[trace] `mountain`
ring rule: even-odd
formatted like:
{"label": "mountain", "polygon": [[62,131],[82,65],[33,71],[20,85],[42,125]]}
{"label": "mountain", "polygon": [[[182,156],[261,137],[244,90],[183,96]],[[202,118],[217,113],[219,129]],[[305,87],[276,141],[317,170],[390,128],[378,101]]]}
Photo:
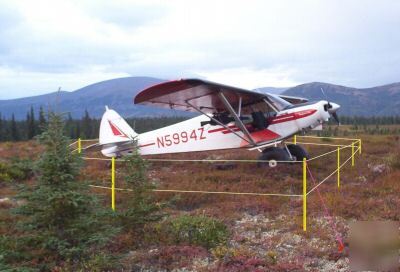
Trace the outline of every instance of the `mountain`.
{"label": "mountain", "polygon": [[70,112],[73,118],[81,118],[87,108],[90,116],[100,118],[104,112],[105,104],[111,108],[117,110],[123,117],[134,116],[161,116],[182,115],[182,112],[137,105],[133,105],[133,99],[138,92],[152,85],[165,81],[161,79],[149,77],[128,77],[124,78],[119,78],[95,83],[72,92],[55,92],[43,95],[17,99],[5,100],[0,100],[0,111],[3,117],[10,118],[13,112],[16,119],[25,119],[27,112],[32,105],[37,113],[40,106],[53,109],[59,112]]}
{"label": "mountain", "polygon": [[[396,83],[370,88],[355,88],[319,82],[313,82],[300,85],[286,90],[283,94],[287,95],[303,97],[307,98],[311,101],[316,100],[328,99],[333,102],[338,103],[341,107],[338,113],[341,115],[376,116],[381,116],[400,115],[400,83]],[[322,93],[321,88],[323,88],[326,98]]]}
{"label": "mountain", "polygon": [[[142,106],[133,104],[133,99],[138,92],[152,85],[165,81],[166,80],[150,77],[125,77],[99,82],[82,88],[72,92],[55,92],[43,95],[9,100],[0,100],[0,114],[8,120],[14,112],[16,119],[25,119],[27,113],[31,106],[38,112],[39,107],[50,108],[59,112],[70,112],[74,118],[81,118],[87,108],[90,116],[100,118],[104,112],[104,106],[107,105],[118,112],[124,117],[141,116],[139,117],[156,116],[180,116],[189,114],[184,112],[157,108],[158,107]],[[396,83],[372,88],[360,89],[319,82],[314,82],[296,86],[291,88],[277,88],[269,87],[259,88],[253,91],[266,93],[267,92],[277,94],[282,93],[286,95],[305,97],[311,100],[318,100],[325,99],[321,91],[321,86],[329,100],[341,104],[340,115],[360,115],[364,116],[379,115],[400,115],[400,83]]]}

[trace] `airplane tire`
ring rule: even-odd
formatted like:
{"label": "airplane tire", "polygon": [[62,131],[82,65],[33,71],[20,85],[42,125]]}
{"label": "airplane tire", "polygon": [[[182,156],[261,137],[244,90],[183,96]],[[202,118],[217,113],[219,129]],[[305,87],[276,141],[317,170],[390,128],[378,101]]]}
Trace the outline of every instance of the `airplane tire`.
{"label": "airplane tire", "polygon": [[[258,167],[263,167],[268,166],[272,168],[277,166],[279,160],[280,161],[289,161],[290,159],[288,154],[284,149],[276,147],[271,147],[264,150],[263,151],[259,158],[260,162],[258,162]],[[269,162],[264,162],[264,161],[268,161]]]}
{"label": "airplane tire", "polygon": [[293,144],[288,144],[287,147],[292,156],[294,156],[296,161],[302,161],[304,158],[309,159],[309,155],[308,153],[302,146]]}

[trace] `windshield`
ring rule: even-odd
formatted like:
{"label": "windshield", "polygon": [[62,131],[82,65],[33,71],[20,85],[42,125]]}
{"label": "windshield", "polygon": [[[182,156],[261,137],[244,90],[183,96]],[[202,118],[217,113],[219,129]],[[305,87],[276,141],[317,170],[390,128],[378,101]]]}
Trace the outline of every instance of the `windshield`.
{"label": "windshield", "polygon": [[270,101],[278,110],[279,111],[281,111],[289,108],[294,105],[283,99],[277,95],[272,94],[268,94],[268,97]]}

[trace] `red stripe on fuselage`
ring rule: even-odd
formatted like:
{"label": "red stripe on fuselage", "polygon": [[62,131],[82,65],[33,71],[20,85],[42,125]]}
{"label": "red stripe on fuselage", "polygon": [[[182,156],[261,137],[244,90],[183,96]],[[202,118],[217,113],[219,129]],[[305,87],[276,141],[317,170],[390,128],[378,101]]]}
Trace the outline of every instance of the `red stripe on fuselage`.
{"label": "red stripe on fuselage", "polygon": [[241,131],[241,129],[239,128],[232,128],[232,130],[228,130],[222,131],[223,134],[227,134],[239,131]]}
{"label": "red stripe on fuselage", "polygon": [[311,109],[307,110],[303,110],[298,112],[294,112],[294,113],[280,115],[273,118],[269,119],[269,123],[272,124],[274,124],[286,122],[295,120],[310,116],[311,115],[313,114],[318,110],[314,109]]}
{"label": "red stripe on fuselage", "polygon": [[[295,120],[310,116],[310,115],[314,114],[317,110],[313,109],[308,109],[310,110],[304,110],[297,112],[286,114],[281,115],[267,119],[269,124],[271,125]],[[227,134],[241,130],[238,127],[234,125],[227,126],[232,129],[232,131],[226,128],[225,127],[209,130],[208,133],[222,132],[223,134]],[[246,125],[246,129],[251,129],[251,125]]]}
{"label": "red stripe on fuselage", "polygon": [[[213,130],[208,130],[208,133],[213,133],[226,130],[228,129],[225,127],[221,127],[223,128],[211,129]],[[231,125],[227,127],[231,128],[236,128],[236,126],[234,125]]]}
{"label": "red stripe on fuselage", "polygon": [[138,146],[139,147],[145,147],[153,145],[155,145],[154,141],[153,143],[145,144]]}

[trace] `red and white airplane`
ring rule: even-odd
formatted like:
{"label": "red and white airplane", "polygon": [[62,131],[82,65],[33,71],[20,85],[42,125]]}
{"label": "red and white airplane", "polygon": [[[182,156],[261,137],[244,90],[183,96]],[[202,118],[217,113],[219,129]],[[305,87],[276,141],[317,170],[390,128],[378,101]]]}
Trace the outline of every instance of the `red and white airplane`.
{"label": "red and white airplane", "polygon": [[336,112],[341,106],[327,101],[310,102],[306,99],[281,95],[264,94],[197,79],[183,79],[163,83],[150,87],[140,92],[134,99],[134,104],[145,105],[152,105],[160,107],[200,113],[200,116],[169,126],[141,134],[137,134],[117,112],[107,107],[101,121],[99,140],[102,154],[108,157],[117,157],[129,154],[137,147],[140,155],[146,155],[242,148],[252,150],[257,149],[262,153],[259,159],[271,161],[301,160],[309,155],[300,145],[285,144],[285,140],[295,134],[319,127],[332,116],[338,121]]}

